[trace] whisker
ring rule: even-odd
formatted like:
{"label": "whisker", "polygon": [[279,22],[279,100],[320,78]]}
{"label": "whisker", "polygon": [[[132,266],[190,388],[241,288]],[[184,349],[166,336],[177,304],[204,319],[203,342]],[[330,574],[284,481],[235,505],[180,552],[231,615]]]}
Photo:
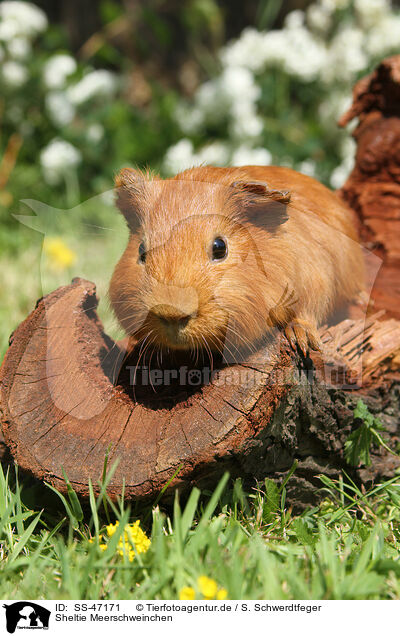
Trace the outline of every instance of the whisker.
{"label": "whisker", "polygon": [[204,343],[207,354],[209,359],[210,367],[210,372],[212,376],[213,370],[213,358],[210,347],[209,346],[204,336],[203,335],[201,336]]}
{"label": "whisker", "polygon": [[145,352],[147,347],[146,342],[153,332],[151,330],[145,337],[141,344],[138,355],[138,358],[135,367],[134,375],[133,380],[133,391],[135,401],[136,399],[136,393],[135,389],[136,385],[136,379],[140,361],[142,356]]}
{"label": "whisker", "polygon": [[154,393],[156,393],[156,390],[153,384],[151,376],[151,364],[154,353],[154,349],[153,347],[151,354],[149,362],[149,372],[150,384]]}

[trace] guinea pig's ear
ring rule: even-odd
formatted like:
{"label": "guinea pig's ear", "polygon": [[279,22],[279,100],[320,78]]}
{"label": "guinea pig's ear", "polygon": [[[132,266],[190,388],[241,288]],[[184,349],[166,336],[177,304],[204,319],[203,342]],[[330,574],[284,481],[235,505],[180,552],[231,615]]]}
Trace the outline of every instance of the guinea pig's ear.
{"label": "guinea pig's ear", "polygon": [[240,193],[240,200],[241,210],[246,219],[255,225],[263,228],[272,233],[288,219],[287,206],[290,202],[291,195],[289,191],[285,190],[277,190],[272,188],[265,183],[256,181],[237,181],[232,183],[232,187]]}
{"label": "guinea pig's ear", "polygon": [[139,171],[129,168],[123,168],[118,174],[115,179],[116,203],[117,206],[124,216],[131,231],[135,232],[140,222],[140,212],[141,208],[140,204],[144,196],[144,189],[146,180],[144,175]]}

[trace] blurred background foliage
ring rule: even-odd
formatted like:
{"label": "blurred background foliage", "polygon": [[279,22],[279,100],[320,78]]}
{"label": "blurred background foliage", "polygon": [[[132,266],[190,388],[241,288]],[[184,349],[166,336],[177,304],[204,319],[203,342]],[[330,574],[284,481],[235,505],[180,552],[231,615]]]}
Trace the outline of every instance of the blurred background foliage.
{"label": "blurred background foliage", "polygon": [[[353,83],[387,55],[400,52],[400,11],[397,3],[386,0],[251,0],[86,0],[38,0],[34,3],[6,0],[0,1],[0,250],[3,284],[0,288],[0,323],[4,350],[7,334],[32,308],[37,297],[78,274],[96,281],[100,295],[105,297],[109,276],[126,240],[126,231],[108,196],[116,173],[123,165],[150,166],[165,176],[202,162],[218,165],[273,164],[287,165],[311,175],[336,188],[343,183],[353,164],[354,144],[348,131],[340,131],[335,123],[350,103]],[[26,198],[42,202],[51,208],[39,208],[39,221],[26,220],[20,224],[14,215],[29,215]],[[63,214],[51,213],[52,208],[69,211]]]}

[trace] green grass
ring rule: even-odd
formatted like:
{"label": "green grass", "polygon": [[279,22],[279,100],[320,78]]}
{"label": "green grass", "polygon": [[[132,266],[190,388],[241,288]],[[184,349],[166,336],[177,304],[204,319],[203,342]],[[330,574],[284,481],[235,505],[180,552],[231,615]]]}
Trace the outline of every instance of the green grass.
{"label": "green grass", "polygon": [[[325,477],[320,481],[327,495],[321,505],[296,516],[286,503],[285,483],[279,487],[269,480],[245,493],[240,479],[233,482],[225,475],[213,493],[201,493],[195,487],[184,504],[176,497],[173,506],[136,504],[131,511],[122,501],[114,504],[106,498],[106,481],[97,500],[92,489],[89,505],[83,508],[72,491],[63,500],[47,487],[21,480],[11,472],[0,471],[0,598],[146,599],[177,599],[182,586],[190,586],[197,590],[196,598],[203,598],[197,589],[197,578],[205,574],[227,590],[229,599],[391,599],[400,597],[399,523],[400,513],[400,476],[365,493],[350,482],[333,482]],[[151,538],[151,545],[147,552],[138,555],[130,562],[116,551],[118,533],[111,537],[107,550],[101,551],[98,545],[107,523],[119,520],[121,529],[129,520],[140,519],[142,527]]]}

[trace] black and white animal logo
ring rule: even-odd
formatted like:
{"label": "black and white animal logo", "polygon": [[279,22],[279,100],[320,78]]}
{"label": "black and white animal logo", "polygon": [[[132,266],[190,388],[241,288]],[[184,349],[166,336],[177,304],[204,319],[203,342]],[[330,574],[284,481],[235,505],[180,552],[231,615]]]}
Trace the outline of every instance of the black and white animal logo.
{"label": "black and white animal logo", "polygon": [[13,634],[16,629],[48,629],[49,621],[51,612],[45,608],[35,603],[31,602],[20,601],[10,604],[4,604],[3,606],[6,612],[6,628],[9,633]]}

